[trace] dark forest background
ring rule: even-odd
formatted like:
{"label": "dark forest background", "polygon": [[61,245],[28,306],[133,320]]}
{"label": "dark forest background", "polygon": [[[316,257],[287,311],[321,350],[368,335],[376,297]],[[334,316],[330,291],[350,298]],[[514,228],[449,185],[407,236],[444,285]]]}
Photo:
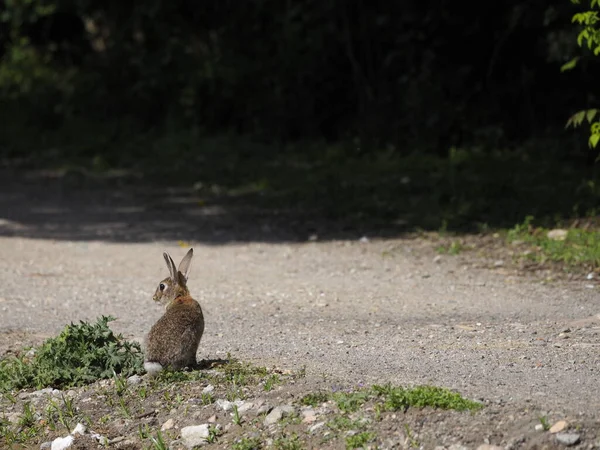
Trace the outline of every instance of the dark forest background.
{"label": "dark forest background", "polygon": [[[67,173],[101,174],[123,169],[152,182],[192,185],[208,203],[221,199],[350,220],[371,220],[411,227],[468,229],[515,225],[529,215],[546,222],[597,216],[600,192],[596,151],[588,147],[588,129],[564,130],[567,119],[577,111],[598,105],[599,58],[577,45],[578,26],[570,18],[583,7],[562,1],[483,2],[350,0],[252,1],[213,0],[189,1],[6,0],[0,4],[0,156],[5,167],[53,167]],[[561,66],[576,56],[582,57],[575,69],[561,73]]]}

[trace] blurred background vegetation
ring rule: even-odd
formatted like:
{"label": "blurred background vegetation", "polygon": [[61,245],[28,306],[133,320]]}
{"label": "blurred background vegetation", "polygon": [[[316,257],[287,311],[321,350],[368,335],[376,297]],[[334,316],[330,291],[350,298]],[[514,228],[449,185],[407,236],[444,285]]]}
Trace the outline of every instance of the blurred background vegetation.
{"label": "blurred background vegetation", "polygon": [[[597,106],[599,70],[594,54],[576,43],[581,27],[570,19],[585,7],[562,0],[532,0],[463,4],[447,1],[320,0],[236,2],[229,0],[131,2],[126,0],[6,0],[0,4],[0,156],[3,167],[49,167],[100,173],[123,168],[154,182],[192,186],[209,202],[214,198],[277,209],[292,209],[335,219],[372,221],[406,227],[465,229],[511,226],[530,215],[543,223],[598,216],[600,192],[596,149],[589,149],[586,130],[565,130],[565,123],[572,113]],[[561,72],[561,66],[579,56],[575,69]]]}

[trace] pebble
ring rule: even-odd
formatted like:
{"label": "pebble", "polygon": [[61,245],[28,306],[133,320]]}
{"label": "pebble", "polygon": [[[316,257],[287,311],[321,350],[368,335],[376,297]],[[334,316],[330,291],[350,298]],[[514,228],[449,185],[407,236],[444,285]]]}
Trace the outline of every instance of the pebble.
{"label": "pebble", "polygon": [[483,444],[479,446],[478,445],[477,450],[504,450],[504,448],[499,446],[487,444]]}
{"label": "pebble", "polygon": [[315,412],[311,407],[310,409],[306,409],[302,411],[302,414],[303,418],[302,423],[308,424],[312,423],[316,421],[316,416]]}
{"label": "pebble", "polygon": [[174,427],[174,420],[171,418],[166,421],[165,421],[161,427],[161,431],[163,431],[171,429]]}
{"label": "pebble", "polygon": [[216,402],[218,406],[222,408],[224,411],[228,411],[232,410],[235,404],[238,408],[238,412],[240,407],[244,404],[244,401],[240,400],[236,400],[235,402],[231,402],[227,400],[223,399],[218,399]]}
{"label": "pebble", "polygon": [[264,420],[264,424],[268,426],[276,423],[285,416],[290,414],[295,411],[293,407],[288,405],[280,406],[275,408],[266,416]]}
{"label": "pebble", "polygon": [[193,449],[194,447],[206,444],[209,436],[209,424],[201,424],[203,425],[188,426],[181,429],[181,440],[184,446],[189,449]]}
{"label": "pebble", "polygon": [[243,414],[247,412],[254,407],[253,403],[247,402],[242,402],[242,404],[240,405],[238,405],[238,414]]}
{"label": "pebble", "polygon": [[309,427],[308,431],[311,433],[313,433],[321,428],[325,425],[325,422],[318,422],[313,425]]}
{"label": "pebble", "polygon": [[544,431],[544,426],[542,424],[539,424],[535,425],[535,431]]}
{"label": "pebble", "polygon": [[142,377],[138,375],[133,375],[128,378],[127,379],[127,385],[133,386],[138,385],[142,382]]}
{"label": "pebble", "polygon": [[580,441],[580,436],[579,434],[571,433],[557,433],[556,436],[556,440],[560,443],[566,446],[572,446],[578,444]]}
{"label": "pebble", "polygon": [[552,425],[552,426],[549,430],[550,433],[557,433],[562,431],[566,429],[568,425],[568,424],[565,420],[561,420]]}
{"label": "pebble", "polygon": [[60,437],[53,440],[51,444],[51,450],[64,450],[68,448],[73,444],[74,438],[72,435],[69,435],[65,437]]}
{"label": "pebble", "polygon": [[80,423],[77,423],[77,424],[73,430],[71,432],[72,435],[78,435],[76,434],[82,435],[86,432],[86,428],[84,424]]}
{"label": "pebble", "polygon": [[214,387],[213,385],[209,384],[202,390],[202,393],[209,393],[213,392],[215,388]]}

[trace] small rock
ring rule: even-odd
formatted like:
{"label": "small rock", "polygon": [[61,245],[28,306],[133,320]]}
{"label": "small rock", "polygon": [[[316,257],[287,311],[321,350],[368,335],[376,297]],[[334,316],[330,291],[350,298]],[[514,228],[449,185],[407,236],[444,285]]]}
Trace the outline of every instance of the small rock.
{"label": "small rock", "polygon": [[208,420],[209,423],[215,423],[217,419],[216,415],[212,415]]}
{"label": "small rock", "polygon": [[271,425],[277,422],[282,418],[294,412],[295,411],[293,407],[288,405],[280,406],[275,408],[265,417],[264,424],[267,425]]}
{"label": "small rock", "polygon": [[544,431],[544,426],[542,424],[539,424],[535,425],[535,431]]}
{"label": "small rock", "polygon": [[271,408],[268,404],[263,404],[256,410],[256,414],[258,415],[262,414],[266,414],[270,412]]}
{"label": "small rock", "polygon": [[585,277],[587,278],[585,279],[590,280],[594,278],[594,273],[592,272],[590,273]]}
{"label": "small rock", "polygon": [[71,432],[72,435],[77,435],[77,434],[81,435],[85,434],[86,430],[86,429],[85,425],[81,423],[77,423],[77,424],[73,430]]}
{"label": "small rock", "polygon": [[51,449],[52,441],[48,441],[43,443],[40,445],[40,450]]}
{"label": "small rock", "polygon": [[227,400],[223,399],[218,399],[216,402],[217,405],[225,411],[227,411],[232,410],[233,406],[233,403]]}
{"label": "small rock", "polygon": [[189,426],[185,427],[181,429],[181,440],[184,446],[190,449],[194,448],[194,447],[206,444],[209,436],[209,424],[201,424],[203,425]]}
{"label": "small rock", "polygon": [[11,413],[4,417],[12,424],[16,424],[20,421],[21,417],[21,414],[14,412],[15,413]]}
{"label": "small rock", "polygon": [[213,385],[209,384],[202,390],[202,393],[209,393],[213,392],[215,388],[214,387]]}
{"label": "small rock", "polygon": [[567,230],[563,229],[555,229],[548,231],[547,236],[548,238],[553,240],[562,241],[566,239],[568,233]]}
{"label": "small rock", "polygon": [[308,431],[311,433],[314,433],[325,425],[325,422],[318,422],[309,427]]}
{"label": "small rock", "polygon": [[166,421],[165,421],[161,427],[161,431],[163,431],[171,429],[174,427],[174,420],[171,418]]}
{"label": "small rock", "polygon": [[564,420],[563,420],[556,422],[549,430],[550,433],[557,433],[562,431],[566,429],[568,425],[568,423]]}
{"label": "small rock", "polygon": [[571,433],[557,433],[555,437],[558,442],[566,446],[572,446],[578,444],[580,441],[580,436],[579,434]]}
{"label": "small rock", "polygon": [[477,450],[504,450],[504,448],[499,446],[487,444],[483,444],[479,446],[478,445]]}
{"label": "small rock", "polygon": [[128,378],[127,379],[127,385],[132,386],[139,385],[142,381],[142,377],[138,375],[133,375]]}
{"label": "small rock", "polygon": [[309,424],[310,424],[316,421],[316,416],[314,412],[315,411],[309,410],[311,411],[303,411],[303,418],[302,423]]}
{"label": "small rock", "polygon": [[504,261],[502,260],[496,260],[494,263],[494,267],[500,267],[504,266]]}
{"label": "small rock", "polygon": [[369,238],[365,236],[362,236],[359,240],[360,243],[367,243],[369,242]]}
{"label": "small rock", "polygon": [[69,435],[61,438],[57,438],[53,440],[51,446],[51,450],[64,450],[68,448],[73,444],[74,438],[73,436]]}
{"label": "small rock", "polygon": [[442,261],[442,257],[441,255],[437,255],[433,258],[433,262],[436,263],[440,263]]}

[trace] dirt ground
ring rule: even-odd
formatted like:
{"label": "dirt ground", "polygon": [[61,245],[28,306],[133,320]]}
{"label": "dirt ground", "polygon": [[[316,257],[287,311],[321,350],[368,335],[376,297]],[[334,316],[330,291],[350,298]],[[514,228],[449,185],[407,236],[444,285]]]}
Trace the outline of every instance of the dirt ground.
{"label": "dirt ground", "polygon": [[[111,326],[128,337],[141,340],[162,312],[150,299],[157,283],[168,273],[161,254],[166,249],[177,262],[191,245],[195,252],[189,283],[190,291],[203,307],[207,325],[198,355],[199,359],[222,359],[229,353],[238,360],[295,371],[305,368],[306,378],[300,383],[303,391],[356,387],[388,383],[408,386],[429,384],[453,389],[488,406],[478,413],[407,411],[404,420],[421,433],[422,448],[456,445],[472,448],[489,443],[508,448],[561,448],[552,435],[533,431],[543,415],[552,423],[565,418],[581,436],[577,448],[600,448],[600,284],[582,274],[566,275],[555,268],[533,271],[514,259],[514,251],[492,236],[465,236],[469,249],[457,255],[439,254],[440,238],[433,235],[403,235],[381,238],[377,229],[349,230],[316,221],[301,221],[272,214],[259,214],[248,209],[199,204],[192,191],[144,189],[108,183],[70,185],[44,174],[3,175],[0,191],[0,355],[56,334],[66,324],[109,314],[119,319]],[[379,427],[379,448],[393,448],[390,438],[403,430],[392,421]],[[328,447],[312,442],[312,448]]]}

